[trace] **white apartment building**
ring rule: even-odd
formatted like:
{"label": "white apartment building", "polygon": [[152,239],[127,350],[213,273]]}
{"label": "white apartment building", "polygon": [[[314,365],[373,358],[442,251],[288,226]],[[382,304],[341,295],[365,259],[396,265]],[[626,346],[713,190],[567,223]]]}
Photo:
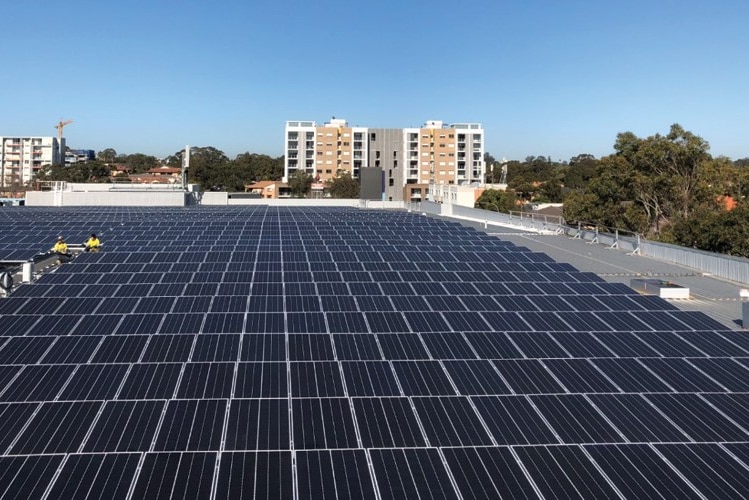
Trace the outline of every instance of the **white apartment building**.
{"label": "white apartment building", "polygon": [[31,181],[43,165],[60,164],[64,161],[61,154],[65,149],[65,139],[58,141],[58,137],[12,137],[0,136],[0,186],[18,186]]}
{"label": "white apartment building", "polygon": [[484,147],[484,130],[479,123],[465,123],[448,125],[436,120],[427,121],[419,128],[390,129],[349,126],[346,120],[334,118],[320,127],[313,121],[287,121],[285,129],[285,153],[284,180],[300,169],[323,182],[347,171],[357,179],[361,168],[372,167],[382,168],[385,180],[385,199],[396,201],[408,200],[415,201],[425,199],[428,184],[450,184],[463,185],[478,182],[483,183],[485,178]]}

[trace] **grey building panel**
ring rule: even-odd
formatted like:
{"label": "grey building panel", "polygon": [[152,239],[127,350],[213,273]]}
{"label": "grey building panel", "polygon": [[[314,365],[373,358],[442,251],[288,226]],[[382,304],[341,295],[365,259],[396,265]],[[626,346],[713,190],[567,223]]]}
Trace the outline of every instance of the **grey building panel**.
{"label": "grey building panel", "polygon": [[360,170],[360,199],[365,200],[382,200],[382,173],[382,169],[378,167],[367,167]]}
{"label": "grey building panel", "polygon": [[369,148],[368,165],[372,167],[380,167],[385,174],[385,200],[399,201],[403,200],[404,173],[406,165],[403,140],[403,129],[396,129],[370,128],[368,139]]}

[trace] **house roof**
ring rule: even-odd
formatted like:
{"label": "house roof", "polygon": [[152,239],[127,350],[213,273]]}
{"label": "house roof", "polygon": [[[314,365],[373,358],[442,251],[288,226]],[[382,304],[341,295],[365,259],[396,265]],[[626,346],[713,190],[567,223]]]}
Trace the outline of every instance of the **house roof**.
{"label": "house roof", "polygon": [[177,174],[182,172],[182,168],[174,167],[162,166],[160,167],[155,167],[148,170],[148,173],[153,174]]}
{"label": "house roof", "polygon": [[161,175],[139,174],[132,174],[128,176],[132,182],[139,183],[154,183],[173,184],[178,181],[174,177]]}
{"label": "house roof", "polygon": [[277,185],[280,187],[285,187],[287,184],[280,181],[259,181],[254,183],[246,185],[245,186],[246,189],[264,189],[268,187],[273,185]]}

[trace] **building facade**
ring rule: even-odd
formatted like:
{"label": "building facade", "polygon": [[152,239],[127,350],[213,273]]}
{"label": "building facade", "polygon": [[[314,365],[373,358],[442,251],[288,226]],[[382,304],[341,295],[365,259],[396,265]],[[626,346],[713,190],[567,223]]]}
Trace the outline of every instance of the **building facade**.
{"label": "building facade", "polygon": [[345,119],[333,119],[319,127],[314,121],[287,121],[285,129],[285,159],[284,182],[299,169],[322,182],[347,173],[358,179],[362,168],[379,167],[383,170],[385,199],[395,201],[425,201],[429,184],[463,185],[484,181],[485,174],[484,153],[484,130],[480,124],[468,123],[447,125],[440,121],[428,121],[419,128],[388,129],[382,128],[350,127]]}
{"label": "building facade", "polygon": [[96,158],[94,150],[84,150],[68,150],[65,154],[65,164],[68,165],[78,163],[83,163],[95,160]]}
{"label": "building facade", "polygon": [[60,141],[55,137],[10,137],[0,136],[0,183],[4,186],[17,186],[25,184],[32,180],[43,165],[62,164],[64,160],[61,152],[65,151],[65,138]]}

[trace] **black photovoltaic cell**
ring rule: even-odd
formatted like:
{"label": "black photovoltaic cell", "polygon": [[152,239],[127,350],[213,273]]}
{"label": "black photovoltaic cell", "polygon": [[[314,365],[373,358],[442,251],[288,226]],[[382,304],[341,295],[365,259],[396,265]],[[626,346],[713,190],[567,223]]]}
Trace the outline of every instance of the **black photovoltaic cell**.
{"label": "black photovoltaic cell", "polygon": [[57,470],[65,457],[64,455],[34,455],[30,456],[6,456],[0,457],[0,497],[5,498],[21,499],[42,498]]}
{"label": "black photovoltaic cell", "polygon": [[293,498],[291,452],[277,452],[225,452],[221,454],[221,462],[217,477],[216,498],[247,498],[289,500]]}
{"label": "black photovoltaic cell", "polygon": [[427,333],[422,333],[421,337],[431,356],[436,359],[476,359],[476,356],[468,343],[460,333],[450,332],[431,332]]}
{"label": "black photovoltaic cell", "polygon": [[0,351],[0,364],[34,364],[38,362],[44,354],[52,345],[57,337],[49,336],[51,337],[14,337],[7,340]]}
{"label": "black photovoltaic cell", "polygon": [[495,366],[489,360],[472,360],[452,361],[448,360],[443,362],[444,367],[457,388],[459,394],[464,395],[478,395],[511,394],[512,392],[500,375]]}
{"label": "black photovoltaic cell", "polygon": [[184,368],[176,397],[180,399],[201,399],[224,398],[230,397],[233,382],[235,365],[234,363],[204,363],[187,363]]}
{"label": "black photovoltaic cell", "polygon": [[594,364],[585,359],[549,359],[542,362],[562,384],[570,393],[606,393],[619,392],[619,388],[605,377],[602,373],[597,370]]}
{"label": "black photovoltaic cell", "polygon": [[517,348],[521,351],[523,356],[527,358],[560,358],[569,357],[568,353],[551,338],[542,332],[507,332],[507,336]]}
{"label": "black photovoltaic cell", "polygon": [[632,358],[603,358],[590,360],[616,387],[625,392],[635,393],[658,392],[673,392],[672,388],[664,382],[656,375],[647,369],[643,369],[643,365],[636,359]]}
{"label": "black photovoltaic cell", "polygon": [[144,452],[149,450],[153,441],[160,418],[165,405],[165,401],[107,401],[84,446],[84,452],[106,452],[110,451],[123,452]]}
{"label": "black photovoltaic cell", "polygon": [[398,385],[395,375],[389,362],[379,361],[369,361],[367,362],[342,362],[341,365],[346,383],[347,392],[349,396],[396,396],[401,394]]}
{"label": "black photovoltaic cell", "polygon": [[169,401],[157,438],[154,449],[156,451],[174,451],[178,450],[197,451],[205,451],[218,450],[221,443],[221,436],[226,408],[226,400],[204,399],[202,400],[173,400]]}
{"label": "black photovoltaic cell", "polygon": [[207,361],[236,361],[239,355],[240,335],[230,334],[217,335],[213,334],[204,334],[196,337],[191,359],[192,362]]}
{"label": "black photovoltaic cell", "polygon": [[517,455],[542,495],[547,498],[614,498],[618,496],[606,479],[587,458],[581,447],[573,446],[541,447],[534,446],[514,448]]}
{"label": "black photovoltaic cell", "polygon": [[118,399],[171,399],[174,395],[179,378],[183,368],[183,364],[177,363],[167,363],[153,364],[140,363],[132,366],[118,394]]}
{"label": "black photovoltaic cell", "polygon": [[33,316],[25,315],[3,314],[5,315],[0,315],[0,322],[2,322],[3,330],[0,334],[0,346],[2,343],[2,337],[15,336],[19,336],[23,335],[36,323],[39,318]]}
{"label": "black photovoltaic cell", "polygon": [[242,336],[242,347],[240,357],[240,361],[285,361],[287,358],[285,345],[286,341],[284,335],[269,335],[247,334]]}
{"label": "black photovoltaic cell", "polygon": [[329,398],[313,399],[301,398],[292,400],[292,413],[294,444],[295,449],[324,449],[357,448],[356,432],[349,402],[347,398]]}
{"label": "black photovoltaic cell", "polygon": [[96,363],[130,363],[138,361],[143,350],[148,340],[147,335],[113,335],[104,338],[100,346],[90,361]]}
{"label": "black photovoltaic cell", "polygon": [[237,373],[234,394],[234,398],[279,398],[288,397],[287,368],[287,364],[278,362],[245,362],[237,364]]}
{"label": "black photovoltaic cell", "polygon": [[722,415],[714,411],[706,401],[695,394],[651,394],[646,396],[660,411],[682,429],[693,441],[704,442],[745,441],[749,435],[747,431],[739,427]]}
{"label": "black photovoltaic cell", "polygon": [[0,401],[5,402],[28,401],[52,401],[75,369],[76,365],[31,365],[23,367],[18,376],[0,393]]}
{"label": "black photovoltaic cell", "polygon": [[466,332],[463,334],[480,358],[485,359],[511,359],[524,357],[518,348],[517,345],[510,341],[504,333],[500,332]]}
{"label": "black photovoltaic cell", "polygon": [[499,397],[476,397],[470,398],[497,444],[502,445],[557,444],[559,440],[530,402],[525,396],[503,396]]}
{"label": "black photovoltaic cell", "polygon": [[331,450],[329,451],[305,451],[296,453],[296,460],[299,498],[330,498],[377,499],[364,450]]}
{"label": "black photovoltaic cell", "polygon": [[749,495],[749,480],[746,473],[746,466],[740,463],[726,452],[725,449],[716,444],[689,444],[678,446],[660,444],[655,447],[680,473],[684,474],[697,489],[707,497],[714,498],[743,498]]}
{"label": "black photovoltaic cell", "polygon": [[339,360],[356,360],[360,361],[371,360],[382,360],[382,355],[379,348],[377,338],[373,335],[358,335],[334,334],[332,336],[337,356]]}
{"label": "black photovoltaic cell", "polygon": [[691,499],[703,498],[682,477],[675,473],[665,461],[660,458],[656,451],[647,445],[635,444],[631,445],[596,445],[584,446],[586,450],[618,490],[627,498],[649,498],[658,497]]}
{"label": "black photovoltaic cell", "polygon": [[43,403],[22,433],[17,438],[8,454],[34,454],[71,453],[77,451],[82,443],[87,431],[93,422],[102,404],[101,401],[95,402],[51,402]]}
{"label": "black photovoltaic cell", "polygon": [[413,402],[424,428],[426,436],[431,446],[475,446],[492,444],[490,437],[482,425],[468,398],[460,397],[444,398],[422,397],[420,398],[413,398]]}
{"label": "black photovoltaic cell", "polygon": [[184,453],[150,453],[146,454],[142,469],[138,475],[133,492],[133,498],[167,499],[182,498],[209,499],[211,495],[212,479],[216,461],[216,453]]}
{"label": "black photovoltaic cell", "polygon": [[68,400],[72,401],[79,400],[105,400],[114,398],[128,370],[128,365],[114,365],[91,364],[79,366],[69,379],[65,387],[56,398],[60,401]]}
{"label": "black photovoltaic cell", "polygon": [[424,346],[420,336],[415,334],[381,334],[376,337],[386,360],[400,360],[411,359],[415,360],[424,359],[429,359],[429,356]]}
{"label": "black photovoltaic cell", "polygon": [[531,359],[521,360],[497,360],[493,361],[500,373],[510,386],[515,393],[524,394],[564,393],[566,392],[560,384],[539,360]]}
{"label": "black photovoltaic cell", "polygon": [[145,363],[152,362],[183,362],[188,361],[195,338],[189,335],[176,335],[164,334],[151,337],[140,361]]}
{"label": "black photovoltaic cell", "polygon": [[663,299],[638,295],[629,288],[456,223],[404,212],[314,207],[256,206],[222,207],[85,209],[28,207],[0,213],[0,234],[43,248],[38,236],[64,233],[84,239],[92,224],[107,228],[105,251],[85,254],[0,301],[0,496],[11,498],[234,497],[477,498],[556,496],[624,497],[743,497],[749,457],[748,340],[700,313],[681,311]]}
{"label": "black photovoltaic cell", "polygon": [[597,412],[593,406],[581,395],[542,395],[529,397],[532,402],[564,443],[614,443],[623,442],[624,440],[615,428]]}
{"label": "black photovoltaic cell", "polygon": [[459,498],[449,479],[448,474],[436,448],[399,449],[372,449],[370,454],[375,475],[381,496],[386,498],[403,499],[421,498],[426,499],[455,499]]}
{"label": "black photovoltaic cell", "polygon": [[716,357],[726,356],[727,357],[736,357],[749,356],[749,352],[742,348],[737,344],[726,339],[724,333],[734,338],[730,332],[702,331],[689,331],[687,332],[679,332],[679,337],[690,343],[702,353],[707,356]]}
{"label": "black photovoltaic cell", "polygon": [[404,394],[407,396],[418,396],[439,395],[448,396],[457,394],[441,364],[436,361],[394,361],[392,364]]}
{"label": "black photovoltaic cell", "polygon": [[720,358],[696,358],[689,360],[691,364],[731,392],[749,392],[749,370],[732,359]]}
{"label": "black photovoltaic cell", "polygon": [[338,363],[334,362],[319,361],[315,362],[290,362],[291,397],[341,397],[345,396],[342,379]]}
{"label": "black photovoltaic cell", "polygon": [[639,337],[646,343],[665,357],[694,357],[705,356],[703,353],[690,344],[684,341],[674,333],[668,332],[646,332],[635,334]]}
{"label": "black photovoltaic cell", "polygon": [[140,454],[120,454],[92,454],[70,455],[64,465],[49,494],[51,498],[80,499],[126,499],[140,459]]}
{"label": "black photovoltaic cell", "polygon": [[58,337],[52,346],[46,352],[40,362],[52,364],[59,363],[86,363],[97,348],[102,340],[103,336],[92,335],[84,336],[70,336]]}
{"label": "black photovoltaic cell", "polygon": [[361,434],[362,443],[365,448],[420,447],[426,446],[426,442],[420,430],[418,421],[408,398],[386,397],[378,398],[353,398],[354,409]]}
{"label": "black photovoltaic cell", "polygon": [[290,449],[289,418],[288,420],[289,408],[288,399],[233,399],[230,408],[225,441],[225,449],[233,451],[252,450],[281,450]]}
{"label": "black photovoltaic cell", "polygon": [[493,500],[497,498],[530,499],[538,498],[532,486],[509,448],[482,448],[445,448],[443,452],[457,485],[458,489],[464,498]]}
{"label": "black photovoltaic cell", "polygon": [[289,334],[288,339],[289,359],[292,361],[313,361],[334,360],[334,355],[332,343],[330,335],[324,334]]}
{"label": "black photovoltaic cell", "polygon": [[602,332],[594,332],[593,335],[614,354],[619,357],[661,357],[660,353],[641,340],[631,332],[627,331],[622,332],[604,331]]}
{"label": "black photovoltaic cell", "polygon": [[642,395],[632,394],[590,395],[590,400],[609,421],[619,429],[630,442],[684,442],[689,440],[689,436],[687,436],[646,399]]}
{"label": "black photovoltaic cell", "polygon": [[0,404],[0,450],[6,451],[16,436],[22,429],[39,405],[38,403],[11,403],[9,404]]}
{"label": "black photovoltaic cell", "polygon": [[678,392],[724,392],[727,390],[721,386],[696,368],[686,360],[682,359],[651,359],[647,358],[639,361]]}

